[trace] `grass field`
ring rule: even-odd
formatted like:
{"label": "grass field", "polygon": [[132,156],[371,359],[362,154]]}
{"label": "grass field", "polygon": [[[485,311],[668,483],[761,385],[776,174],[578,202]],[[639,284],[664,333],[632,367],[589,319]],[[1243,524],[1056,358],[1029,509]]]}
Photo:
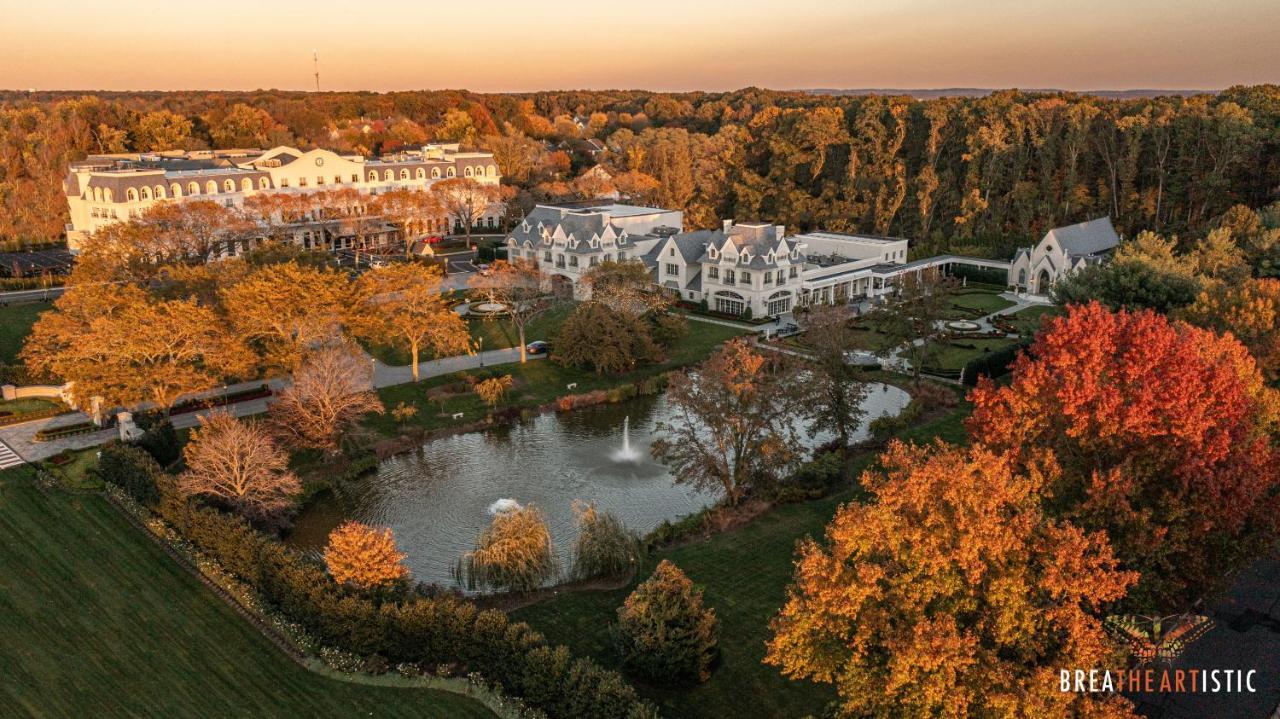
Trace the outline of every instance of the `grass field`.
{"label": "grass field", "polygon": [[[567,394],[582,393],[637,381],[666,371],[672,368],[701,361],[723,342],[743,333],[738,329],[690,320],[688,333],[670,348],[666,362],[619,375],[603,375],[563,366],[545,359],[536,360],[523,364],[508,364],[471,372],[495,372],[512,375],[516,384],[501,407],[543,405]],[[484,417],[488,409],[473,392],[447,398],[442,411],[440,403],[428,399],[427,394],[430,389],[458,381],[455,374],[425,380],[417,385],[412,383],[383,388],[377,391],[385,406],[390,410],[402,402],[417,407],[418,413],[411,421],[412,425],[429,429],[437,429],[458,424],[450,415],[459,412],[465,413],[462,422],[470,422]],[[386,435],[396,435],[398,429],[396,421],[388,414],[368,416],[365,424]],[[566,386],[575,382],[578,386],[571,390]]]}
{"label": "grass field", "polygon": [[1020,333],[1026,336],[1032,335],[1039,330],[1043,317],[1056,315],[1061,312],[1061,308],[1054,306],[1034,306],[1023,309],[1007,317],[1018,329]]}
{"label": "grass field", "polygon": [[[770,619],[784,603],[786,586],[791,580],[795,541],[808,534],[819,538],[839,505],[862,496],[852,488],[826,499],[780,507],[735,531],[660,552],[647,560],[637,579],[645,579],[660,559],[669,559],[682,568],[703,591],[708,605],[716,610],[721,622],[721,661],[709,683],[685,690],[641,689],[646,696],[660,705],[664,716],[687,718],[793,716],[818,713],[836,696],[829,686],[787,680],[773,667],[762,664]],[[619,662],[612,643],[608,626],[616,620],[616,611],[636,582],[618,591],[572,593],[516,611],[513,615],[545,633],[552,642],[566,644],[576,653],[592,655],[615,669]],[[937,436],[955,442],[965,441],[962,422],[969,408],[963,407],[908,432],[904,438],[925,442]],[[874,459],[869,455],[860,460],[864,467]]]}
{"label": "grass field", "polygon": [[31,483],[29,466],[0,472],[0,677],[0,715],[32,717],[431,717],[446,718],[493,717],[485,707],[458,695],[421,689],[365,686],[325,678],[297,666],[95,495],[43,494]]}
{"label": "grass field", "polygon": [[[978,311],[983,315],[990,314],[1015,305],[1015,303],[1000,297],[998,291],[983,291],[967,290],[955,295],[951,299],[951,304],[961,307]],[[952,312],[956,318],[969,318],[973,315],[958,312]]]}
{"label": "grass field", "polygon": [[990,352],[1015,344],[1020,340],[1005,338],[981,339],[965,339],[956,340],[961,344],[973,345],[978,349],[972,349],[949,344],[935,343],[936,352],[928,363],[929,367],[947,370],[959,370],[972,360]]}
{"label": "grass field", "polygon": [[53,304],[49,302],[38,302],[9,305],[0,308],[0,363],[10,364],[14,362],[25,339],[40,313],[50,308]]}

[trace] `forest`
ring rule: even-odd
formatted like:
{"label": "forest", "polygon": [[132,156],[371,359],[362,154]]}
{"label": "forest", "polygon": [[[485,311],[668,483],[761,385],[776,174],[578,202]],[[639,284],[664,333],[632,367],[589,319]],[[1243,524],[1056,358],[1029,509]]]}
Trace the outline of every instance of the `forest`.
{"label": "forest", "polygon": [[716,227],[723,217],[784,223],[796,232],[822,228],[910,237],[915,257],[946,251],[1005,258],[1049,228],[1107,214],[1126,238],[1145,230],[1186,238],[1205,234],[1231,206],[1263,207],[1280,197],[1280,86],[1262,84],[1189,97],[1110,99],[1067,93],[996,92],[985,97],[917,100],[909,97],[820,95],[749,88],[731,92],[564,91],[523,94],[480,94],[457,90],[380,93],[362,92],[0,92],[0,246],[17,249],[56,242],[67,219],[61,184],[69,162],[89,154],[183,148],[271,147],[280,144],[377,154],[437,139],[493,152],[514,195],[512,218],[539,201],[589,198],[615,189],[630,201],[683,209],[690,228]]}

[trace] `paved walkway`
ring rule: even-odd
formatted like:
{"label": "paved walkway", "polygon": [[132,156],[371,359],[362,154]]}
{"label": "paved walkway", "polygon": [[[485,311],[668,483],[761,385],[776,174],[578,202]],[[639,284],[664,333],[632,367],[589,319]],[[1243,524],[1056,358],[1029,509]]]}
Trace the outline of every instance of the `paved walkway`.
{"label": "paved walkway", "polygon": [[[35,442],[35,435],[40,429],[58,427],[89,421],[89,417],[80,411],[49,418],[0,428],[0,468],[4,468],[5,450],[14,454],[18,463],[42,460],[68,449],[77,450],[102,445],[118,438],[119,434],[115,427],[44,442]],[[420,378],[425,379],[460,371],[519,362],[518,348],[508,348],[420,362]],[[411,366],[389,366],[369,357],[374,367],[373,387],[380,388],[413,382]],[[273,397],[238,402],[219,409],[226,409],[239,418],[266,412]],[[226,388],[198,394],[193,397],[212,397],[260,387],[263,380],[230,384]],[[199,418],[215,410],[207,409],[175,415],[170,420],[179,429],[196,426]],[[278,392],[289,384],[286,378],[275,378],[265,382]],[[530,355],[530,361],[542,359],[546,355]]]}

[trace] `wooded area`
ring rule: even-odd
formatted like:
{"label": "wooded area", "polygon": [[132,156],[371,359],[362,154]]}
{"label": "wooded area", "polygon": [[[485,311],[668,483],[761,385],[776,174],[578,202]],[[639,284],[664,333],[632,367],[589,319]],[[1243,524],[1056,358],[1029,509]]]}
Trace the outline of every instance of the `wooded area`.
{"label": "wooded area", "polygon": [[[749,88],[727,93],[656,93],[637,91],[594,91],[483,95],[464,91],[300,93],[292,92],[0,93],[0,244],[18,247],[55,240],[67,219],[61,184],[68,162],[92,153],[184,148],[270,147],[281,144],[378,154],[435,139],[493,151],[507,183],[518,189],[513,214],[542,200],[584,197],[615,188],[632,201],[682,209],[691,228],[711,227],[728,217],[786,223],[792,230],[857,230],[910,237],[917,255],[948,251],[1004,257],[1050,227],[1108,214],[1126,237],[1144,229],[1182,235],[1202,234],[1218,216],[1236,203],[1258,208],[1276,200],[1280,185],[1280,86],[1233,87],[1216,95],[1118,100],[1064,93],[998,92],[986,97],[916,100],[906,97],[816,95]],[[598,162],[609,174],[581,174]]]}

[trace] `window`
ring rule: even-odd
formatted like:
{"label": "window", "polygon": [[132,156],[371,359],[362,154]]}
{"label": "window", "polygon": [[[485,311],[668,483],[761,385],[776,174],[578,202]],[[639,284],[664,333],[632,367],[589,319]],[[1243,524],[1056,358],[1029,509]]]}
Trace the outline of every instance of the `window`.
{"label": "window", "polygon": [[351,175],[351,183],[355,184],[359,182],[359,176],[356,172]]}
{"label": "window", "polygon": [[467,177],[472,177],[473,173],[472,168],[469,166],[464,169],[464,176]]}
{"label": "window", "polygon": [[454,167],[447,168],[446,176],[451,178],[456,176],[456,172]]}
{"label": "window", "polygon": [[409,180],[409,171],[406,169],[401,169],[398,177],[402,180]]}
{"label": "window", "polygon": [[199,187],[198,183],[194,182],[190,182],[187,187],[187,191],[189,195],[199,195]]}
{"label": "window", "polygon": [[775,316],[790,311],[792,299],[789,294],[779,292],[771,296],[767,302],[767,314]]}
{"label": "window", "polygon": [[789,276],[792,280],[797,277],[798,271],[797,267],[793,266],[789,268]]}
{"label": "window", "polygon": [[714,305],[715,311],[728,314],[737,315],[744,314],[747,305],[741,296],[730,292],[724,292],[716,294]]}
{"label": "window", "polygon": [[677,276],[679,273],[679,268],[678,264],[672,263],[667,263],[665,266],[665,274],[669,276]]}
{"label": "window", "polygon": [[306,187],[307,185],[307,181],[306,177],[300,177],[298,182],[298,186],[301,187]]}
{"label": "window", "polygon": [[384,172],[384,180],[389,182],[394,180],[394,174],[392,170],[389,169]]}
{"label": "window", "polygon": [[205,188],[206,194],[218,194],[217,182],[210,180],[206,182]]}
{"label": "window", "polygon": [[674,247],[670,247],[668,252],[668,256],[674,256],[675,254],[675,249]]}
{"label": "window", "polygon": [[316,184],[317,186],[321,186],[325,184],[325,180],[324,176],[317,176],[316,179]]}
{"label": "window", "polygon": [[138,191],[134,188],[128,188],[126,192],[127,201],[134,202],[138,201]]}
{"label": "window", "polygon": [[415,172],[415,178],[420,180],[425,178],[425,172],[424,168],[418,167]]}
{"label": "window", "polygon": [[726,284],[732,285],[735,284],[735,271],[731,269],[726,269],[723,282]]}
{"label": "window", "polygon": [[280,187],[283,188],[288,188],[289,186],[289,182],[288,178],[282,178],[280,182]]}
{"label": "window", "polygon": [[486,175],[493,177],[497,177],[498,173],[496,166],[491,164],[487,166],[487,170]]}
{"label": "window", "polygon": [[234,180],[228,179],[224,181],[223,186],[224,192],[231,193],[235,191],[235,185]]}
{"label": "window", "polygon": [[711,266],[707,268],[707,277],[710,279],[718,279],[719,275],[718,271],[718,267]]}
{"label": "window", "polygon": [[548,263],[552,261],[552,253],[549,251],[545,251],[544,254],[543,260]]}
{"label": "window", "polygon": [[558,268],[565,268],[565,258],[563,254],[557,254],[555,260],[555,266]]}
{"label": "window", "polygon": [[570,255],[568,265],[575,268],[579,266],[578,261],[578,257],[575,255]]}
{"label": "window", "polygon": [[743,271],[740,275],[740,282],[744,284],[749,284],[751,280],[751,276],[749,272]]}
{"label": "window", "polygon": [[441,176],[439,167],[434,167],[431,171],[431,176],[433,179],[437,179]]}
{"label": "window", "polygon": [[377,182],[378,176],[376,171],[372,171],[369,173],[368,182]]}
{"label": "window", "polygon": [[141,188],[141,200],[148,200],[152,199],[151,189],[145,186]]}
{"label": "window", "polygon": [[783,270],[779,269],[776,273],[776,283],[780,285],[784,283],[786,278]]}
{"label": "window", "polygon": [[158,199],[166,199],[166,188],[162,185],[156,185],[153,192],[153,196]]}

